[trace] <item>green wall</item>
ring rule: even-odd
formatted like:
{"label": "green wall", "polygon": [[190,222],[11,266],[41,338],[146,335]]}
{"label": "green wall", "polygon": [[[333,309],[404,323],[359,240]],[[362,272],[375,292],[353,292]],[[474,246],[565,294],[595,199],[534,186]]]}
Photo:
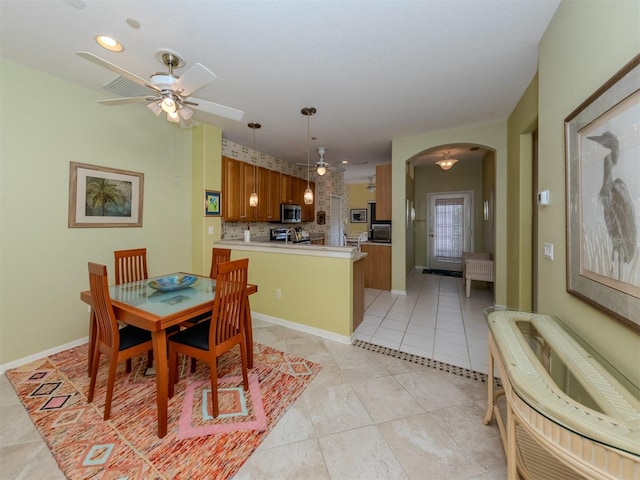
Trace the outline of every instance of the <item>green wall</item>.
{"label": "green wall", "polygon": [[564,119],[640,51],[640,1],[592,1],[588,2],[562,1],[539,45],[539,189],[550,189],[552,204],[540,210],[539,234],[538,238],[541,249],[543,242],[554,243],[554,261],[544,259],[541,252],[537,252],[539,276],[538,289],[538,301],[539,311],[556,315],[568,322],[624,373],[640,384],[640,336],[609,316],[566,292],[565,192]]}
{"label": "green wall", "polygon": [[[140,106],[107,107],[94,103],[105,96],[73,85],[10,61],[0,59],[1,80],[0,101],[0,365],[78,340],[88,335],[88,307],[80,301],[79,292],[88,288],[87,261],[107,264],[109,275],[113,276],[113,250],[145,246],[148,250],[149,275],[154,275],[191,268],[190,251],[191,247],[189,205],[191,192],[190,167],[191,131],[176,129],[167,122],[161,121]],[[106,166],[144,173],[143,228],[67,228],[70,161]]]}
{"label": "green wall", "polygon": [[516,273],[510,276],[507,285],[507,307],[528,311],[532,311],[532,264],[533,260],[532,243],[532,212],[534,208],[533,175],[533,132],[537,129],[538,99],[538,79],[536,74],[508,119],[508,140],[507,199],[508,205],[507,220],[510,227],[507,232],[508,251],[507,256],[507,271]]}

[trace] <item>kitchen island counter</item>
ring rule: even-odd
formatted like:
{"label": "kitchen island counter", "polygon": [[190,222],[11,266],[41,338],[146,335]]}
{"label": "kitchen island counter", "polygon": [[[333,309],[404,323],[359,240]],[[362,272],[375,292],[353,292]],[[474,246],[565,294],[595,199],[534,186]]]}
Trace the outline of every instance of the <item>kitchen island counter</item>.
{"label": "kitchen island counter", "polygon": [[265,241],[221,240],[215,243],[216,247],[232,249],[231,259],[249,258],[248,282],[259,286],[259,291],[250,298],[252,317],[314,334],[349,344],[355,329],[364,317],[364,258],[368,255],[351,247],[337,247],[304,243],[287,243],[279,241]]}
{"label": "kitchen island counter", "polygon": [[216,242],[216,246],[233,249],[241,251],[259,251],[294,255],[313,256],[317,256],[329,258],[349,258],[355,261],[361,260],[367,253],[359,252],[353,247],[338,247],[323,245],[314,245],[307,243],[296,243],[290,242],[261,240],[246,242],[242,240],[221,240]]}

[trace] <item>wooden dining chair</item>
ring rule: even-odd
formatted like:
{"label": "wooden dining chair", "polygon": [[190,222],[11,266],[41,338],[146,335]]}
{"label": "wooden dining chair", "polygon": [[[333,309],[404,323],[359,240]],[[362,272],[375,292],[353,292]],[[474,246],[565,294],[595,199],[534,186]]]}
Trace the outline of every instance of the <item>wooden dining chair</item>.
{"label": "wooden dining chair", "polygon": [[104,420],[109,419],[117,364],[124,360],[128,360],[126,372],[131,372],[130,363],[131,358],[153,349],[150,332],[131,325],[128,325],[120,329],[110,299],[106,266],[90,262],[88,265],[90,288],[96,325],[96,338],[92,360],[88,398],[90,404],[93,399],[100,358],[100,354],[106,354],[110,359],[104,415]]}
{"label": "wooden dining chair", "polygon": [[229,262],[231,259],[231,249],[214,247],[212,249],[212,258],[210,272],[210,278],[216,278],[217,272],[217,265],[224,262]]}
{"label": "wooden dining chair", "polygon": [[144,280],[148,278],[147,265],[146,248],[139,248],[137,249],[120,250],[114,251],[115,265],[115,284],[118,285],[135,281]]}
{"label": "wooden dining chair", "polygon": [[168,338],[169,348],[169,397],[173,396],[178,377],[178,353],[207,362],[209,366],[211,379],[213,418],[217,417],[219,413],[217,387],[217,358],[237,345],[240,350],[244,390],[248,391],[248,360],[245,333],[244,322],[248,268],[248,258],[217,264],[216,288],[211,320],[199,323],[192,327],[177,333]]}
{"label": "wooden dining chair", "polygon": [[[114,251],[115,269],[115,285],[126,283],[148,279],[147,264],[146,248],[139,248],[135,249],[130,249]],[[148,365],[153,366],[153,350],[148,353]],[[131,369],[131,360],[127,360],[127,368]]]}

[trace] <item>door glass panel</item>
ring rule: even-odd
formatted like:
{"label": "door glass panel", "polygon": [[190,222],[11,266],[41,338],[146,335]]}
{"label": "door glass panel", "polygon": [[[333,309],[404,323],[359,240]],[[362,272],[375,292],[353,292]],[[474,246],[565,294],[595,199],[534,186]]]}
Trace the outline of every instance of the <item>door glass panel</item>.
{"label": "door glass panel", "polygon": [[442,198],[435,200],[435,257],[437,261],[444,262],[461,263],[464,246],[464,198]]}

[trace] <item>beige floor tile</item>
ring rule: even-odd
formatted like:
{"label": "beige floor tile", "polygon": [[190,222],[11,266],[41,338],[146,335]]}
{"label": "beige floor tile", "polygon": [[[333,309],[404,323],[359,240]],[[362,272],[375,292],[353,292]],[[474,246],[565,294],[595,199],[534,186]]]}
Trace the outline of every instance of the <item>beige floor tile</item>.
{"label": "beige floor tile", "polygon": [[307,440],[314,438],[315,434],[308,409],[306,401],[304,397],[300,397],[287,411],[278,422],[259,447],[261,449],[266,449]]}
{"label": "beige floor tile", "polygon": [[314,389],[305,396],[316,434],[321,436],[339,432],[372,424],[373,420],[349,383],[330,387]]}
{"label": "beige floor tile", "polygon": [[374,425],[323,437],[318,440],[332,480],[399,480],[408,478],[395,456],[382,436]]}
{"label": "beige floor tile", "polygon": [[424,414],[396,420],[379,425],[378,428],[394,452],[400,463],[411,479],[420,480],[444,480],[458,478],[468,478],[472,475],[479,474],[478,467],[467,459],[464,451],[433,418],[438,414]]}
{"label": "beige floor tile", "polygon": [[426,412],[420,405],[402,386],[394,377],[387,377],[374,379],[363,382],[352,383],[352,386],[361,401],[375,423],[379,423],[390,420]]}
{"label": "beige floor tile", "polygon": [[248,478],[243,470],[243,479],[252,480],[298,480],[305,479],[322,480],[331,478],[328,472],[317,439],[305,441],[257,451],[248,459],[250,475]]}
{"label": "beige floor tile", "polygon": [[469,401],[464,391],[458,388],[447,380],[441,372],[430,369],[424,369],[394,376],[404,387],[420,404],[427,411],[437,410],[442,408],[466,403]]}

